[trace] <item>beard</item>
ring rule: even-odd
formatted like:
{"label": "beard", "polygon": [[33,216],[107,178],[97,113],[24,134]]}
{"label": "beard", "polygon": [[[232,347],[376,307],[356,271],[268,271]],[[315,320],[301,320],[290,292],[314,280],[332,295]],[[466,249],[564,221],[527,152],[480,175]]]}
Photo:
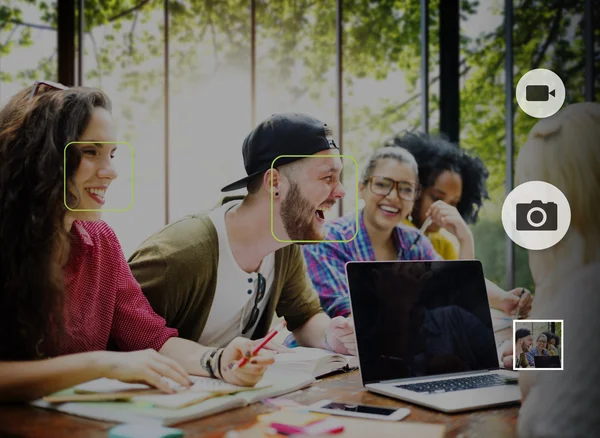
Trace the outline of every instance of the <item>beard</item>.
{"label": "beard", "polygon": [[[290,191],[281,204],[281,216],[284,228],[289,237],[289,240],[297,241],[308,240],[323,240],[325,236],[322,231],[316,229],[314,222],[313,222],[316,210],[305,197],[303,197],[297,184],[291,181]],[[307,243],[298,243],[302,245]]]}

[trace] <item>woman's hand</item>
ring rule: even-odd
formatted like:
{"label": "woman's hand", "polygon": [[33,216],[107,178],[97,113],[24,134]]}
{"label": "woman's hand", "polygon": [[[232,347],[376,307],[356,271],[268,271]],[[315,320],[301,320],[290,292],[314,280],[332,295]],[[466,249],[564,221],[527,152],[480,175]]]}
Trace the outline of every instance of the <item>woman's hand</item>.
{"label": "woman's hand", "polygon": [[186,388],[191,386],[193,382],[190,380],[189,376],[179,364],[173,360],[151,349],[132,352],[99,352],[99,356],[98,362],[102,368],[104,377],[118,380],[129,383],[145,383],[157,388],[166,393],[174,393],[175,391],[168,383],[167,378],[171,379]]}
{"label": "woman's hand", "polygon": [[468,226],[456,208],[440,200],[433,203],[426,212],[426,217],[431,217],[434,224],[445,229],[456,237],[460,242],[466,239],[472,239],[472,234]]}
{"label": "woman's hand", "polygon": [[[255,346],[259,344],[261,340],[252,341],[246,338],[238,337],[231,341],[224,350],[222,354],[220,373],[225,381],[234,384],[242,386],[254,386],[263,376],[269,365],[274,364],[274,353],[265,349],[261,349],[255,357],[251,356]],[[243,366],[234,368],[234,365],[243,357],[247,357],[250,360]]]}

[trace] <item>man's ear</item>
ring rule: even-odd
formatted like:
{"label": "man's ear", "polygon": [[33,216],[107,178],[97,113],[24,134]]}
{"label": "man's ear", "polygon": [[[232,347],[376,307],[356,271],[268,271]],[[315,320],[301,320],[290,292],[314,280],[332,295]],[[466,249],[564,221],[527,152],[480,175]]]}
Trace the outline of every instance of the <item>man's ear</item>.
{"label": "man's ear", "polygon": [[275,198],[280,196],[280,190],[281,180],[282,176],[277,169],[271,168],[264,173],[263,178],[263,186],[270,192],[272,191]]}

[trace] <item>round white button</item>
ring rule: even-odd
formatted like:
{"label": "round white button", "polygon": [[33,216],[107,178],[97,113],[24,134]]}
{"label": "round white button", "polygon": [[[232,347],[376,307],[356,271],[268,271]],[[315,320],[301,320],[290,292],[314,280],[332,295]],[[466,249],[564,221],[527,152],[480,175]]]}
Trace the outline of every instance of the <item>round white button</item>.
{"label": "round white button", "polygon": [[516,90],[516,99],[521,109],[527,114],[536,118],[546,118],[556,113],[562,106],[564,102],[566,94],[564,83],[558,75],[551,71],[546,69],[534,69],[522,76],[517,85]]}
{"label": "round white button", "polygon": [[520,185],[511,191],[505,200],[502,209],[502,221],[505,232],[511,240],[520,246],[530,250],[540,250],[548,248],[559,242],[565,236],[570,224],[571,212],[568,200],[560,190],[551,184],[541,181],[531,181]]}

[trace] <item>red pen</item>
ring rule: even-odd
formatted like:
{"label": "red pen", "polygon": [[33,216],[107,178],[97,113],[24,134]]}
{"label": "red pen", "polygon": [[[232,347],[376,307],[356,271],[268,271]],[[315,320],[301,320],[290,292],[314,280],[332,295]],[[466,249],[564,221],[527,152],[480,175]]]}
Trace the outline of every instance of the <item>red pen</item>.
{"label": "red pen", "polygon": [[[255,356],[265,345],[272,340],[279,332],[281,330],[286,326],[286,321],[285,320],[268,333],[261,343],[257,346],[255,348],[252,352],[251,357]],[[234,370],[243,366],[248,362],[250,358],[244,357],[235,364],[232,370]]]}

